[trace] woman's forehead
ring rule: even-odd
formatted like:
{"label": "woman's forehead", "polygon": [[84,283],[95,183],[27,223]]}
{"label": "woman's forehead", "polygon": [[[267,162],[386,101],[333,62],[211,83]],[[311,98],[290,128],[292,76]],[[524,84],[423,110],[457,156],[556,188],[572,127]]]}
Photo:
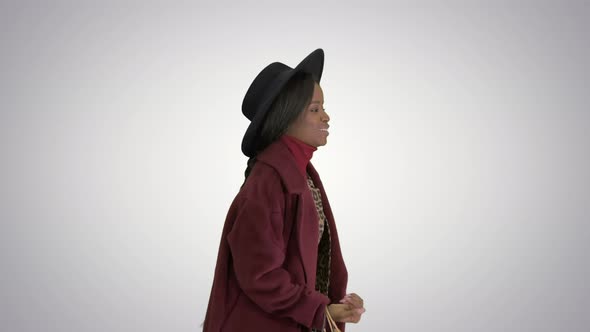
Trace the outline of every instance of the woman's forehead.
{"label": "woman's forehead", "polygon": [[318,102],[318,103],[324,101],[323,91],[318,83],[315,83],[313,92],[312,101],[311,103]]}

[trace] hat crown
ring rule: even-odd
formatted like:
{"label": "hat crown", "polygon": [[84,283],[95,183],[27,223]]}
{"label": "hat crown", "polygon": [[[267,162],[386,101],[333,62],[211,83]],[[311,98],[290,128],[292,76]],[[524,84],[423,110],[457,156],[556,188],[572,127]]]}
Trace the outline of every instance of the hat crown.
{"label": "hat crown", "polygon": [[267,95],[273,90],[269,88],[277,83],[281,74],[292,70],[292,68],[280,62],[274,62],[263,69],[257,76],[251,84],[244,98],[242,105],[242,113],[251,121],[254,117],[256,113],[261,107],[264,101],[268,100]]}

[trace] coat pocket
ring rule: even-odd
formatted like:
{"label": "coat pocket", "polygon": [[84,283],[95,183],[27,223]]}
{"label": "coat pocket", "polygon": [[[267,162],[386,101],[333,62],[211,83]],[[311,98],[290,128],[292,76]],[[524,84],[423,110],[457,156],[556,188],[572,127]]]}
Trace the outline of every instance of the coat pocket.
{"label": "coat pocket", "polygon": [[284,225],[282,230],[285,247],[287,247],[290,240],[295,238],[293,235],[297,221],[297,215],[299,200],[299,194],[291,194],[286,196],[285,206],[285,210],[283,215],[283,219]]}
{"label": "coat pocket", "polygon": [[271,212],[271,226],[275,240],[275,241],[285,255],[287,242],[284,236],[284,232],[285,222],[283,214],[279,212]]}

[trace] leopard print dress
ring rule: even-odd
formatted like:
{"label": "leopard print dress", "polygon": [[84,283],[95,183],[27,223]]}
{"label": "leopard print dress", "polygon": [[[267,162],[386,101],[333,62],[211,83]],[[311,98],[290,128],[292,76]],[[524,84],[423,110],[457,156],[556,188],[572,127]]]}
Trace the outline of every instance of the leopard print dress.
{"label": "leopard print dress", "polygon": [[[320,189],[315,186],[312,179],[308,173],[307,178],[307,183],[315,203],[319,218],[319,228],[318,251],[317,267],[316,282],[315,289],[327,296],[328,296],[330,273],[331,245],[330,242],[331,241],[330,234],[329,225],[323,209],[322,199]],[[311,332],[321,332],[326,330],[324,329],[320,330],[318,329],[311,329]]]}

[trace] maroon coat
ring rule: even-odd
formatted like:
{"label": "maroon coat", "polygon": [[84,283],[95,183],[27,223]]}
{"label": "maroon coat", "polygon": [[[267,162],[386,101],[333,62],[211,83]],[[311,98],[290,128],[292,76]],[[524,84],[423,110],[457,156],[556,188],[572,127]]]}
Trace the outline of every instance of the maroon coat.
{"label": "maroon coat", "polygon": [[[222,234],[212,288],[204,324],[203,332],[298,331],[323,327],[325,306],[332,302],[336,303],[345,296],[348,276],[341,252],[334,218],[321,181],[313,166],[309,163],[308,172],[321,192],[324,211],[330,228],[331,240],[331,266],[329,298],[315,290],[317,254],[319,231],[317,211],[305,177],[297,167],[293,156],[284,143],[278,140],[258,155],[258,160],[244,185],[233,201],[228,212]],[[344,331],[344,324],[338,323],[339,327]]]}

